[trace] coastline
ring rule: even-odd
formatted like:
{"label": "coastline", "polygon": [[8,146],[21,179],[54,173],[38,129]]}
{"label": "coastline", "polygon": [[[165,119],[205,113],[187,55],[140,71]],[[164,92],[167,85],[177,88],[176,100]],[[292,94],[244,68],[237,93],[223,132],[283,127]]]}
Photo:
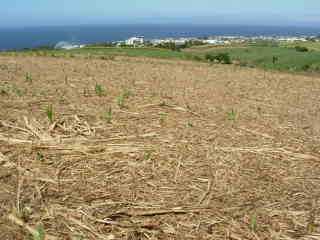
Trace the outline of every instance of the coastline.
{"label": "coastline", "polygon": [[261,36],[290,36],[294,37],[299,36],[312,36],[320,34],[320,29],[309,27],[261,26],[222,25],[195,25],[189,24],[181,25],[159,25],[155,24],[145,25],[136,25],[124,24],[122,25],[102,25],[47,27],[8,28],[0,28],[1,41],[0,44],[0,50],[16,49],[19,50],[26,48],[35,48],[41,46],[54,45],[62,41],[70,42],[76,44],[91,44],[105,42],[123,41],[133,36],[142,35],[147,39],[186,38],[202,38],[212,36],[242,36],[246,37]]}

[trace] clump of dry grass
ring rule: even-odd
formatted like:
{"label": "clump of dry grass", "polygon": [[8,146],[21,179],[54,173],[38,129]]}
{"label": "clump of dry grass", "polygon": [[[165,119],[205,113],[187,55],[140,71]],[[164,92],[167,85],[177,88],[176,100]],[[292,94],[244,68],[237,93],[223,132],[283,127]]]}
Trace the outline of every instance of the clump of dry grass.
{"label": "clump of dry grass", "polygon": [[[320,89],[319,78],[267,72],[253,69],[243,69],[232,66],[217,66],[213,68],[204,63],[174,62],[162,60],[119,58],[111,62],[97,59],[26,57],[0,57],[0,64],[15,61],[16,71],[0,68],[2,79],[18,86],[26,93],[21,97],[14,95],[0,95],[0,239],[22,239],[28,236],[39,237],[44,233],[44,239],[276,239],[320,239],[319,197],[320,149],[317,116]],[[108,94],[98,95],[91,89],[84,95],[82,90],[97,83],[108,87]],[[120,106],[115,99],[126,91],[120,89],[128,89],[135,93],[126,98],[126,108]],[[42,107],[54,105],[55,117],[50,120]],[[30,83],[22,80],[26,72],[32,72],[34,88],[30,88]],[[112,122],[101,117],[107,106],[112,110]]]}

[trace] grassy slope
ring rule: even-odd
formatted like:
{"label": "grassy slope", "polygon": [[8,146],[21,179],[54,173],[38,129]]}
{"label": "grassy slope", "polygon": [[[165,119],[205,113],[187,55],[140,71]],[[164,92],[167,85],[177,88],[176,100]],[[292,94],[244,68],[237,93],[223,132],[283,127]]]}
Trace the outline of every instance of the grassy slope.
{"label": "grassy slope", "polygon": [[281,46],[286,47],[292,48],[296,46],[299,46],[306,47],[310,50],[316,51],[320,51],[320,42],[314,42],[308,41],[310,42],[303,42],[296,44],[298,43],[282,43]]}
{"label": "grassy slope", "polygon": [[90,48],[86,48],[69,50],[32,50],[17,52],[4,52],[0,53],[2,55],[12,55],[10,56],[20,55],[31,56],[29,55],[42,56],[69,57],[79,56],[92,57],[96,57],[100,58],[101,57],[118,56],[141,57],[162,58],[171,59],[169,58],[183,59],[187,59],[193,56],[191,55],[193,54],[187,53],[156,48],[115,48],[94,47]]}
{"label": "grassy slope", "polygon": [[[182,52],[156,48],[111,48],[97,47],[69,50],[40,51],[30,53],[41,55],[50,56],[75,56],[79,55],[89,57],[96,57],[100,58],[114,56],[146,57],[172,59],[195,60],[201,60],[205,61],[204,56],[208,53],[215,54],[223,52],[229,53],[232,59],[238,62],[243,66],[256,67],[267,69],[298,72],[311,71],[320,72],[320,51],[298,52],[290,46],[285,46],[281,45],[280,47],[264,46],[253,46],[219,47],[196,47],[182,51]],[[303,43],[311,49],[320,48],[320,44],[316,43]],[[274,56],[278,58],[277,64],[273,64],[272,60]],[[29,55],[30,51],[22,53]]]}
{"label": "grassy slope", "polygon": [[87,53],[95,55],[122,55],[134,57],[140,56],[147,57],[169,58],[183,58],[188,54],[180,52],[163,49],[153,48],[106,48],[100,47],[102,48],[85,48],[83,49],[73,50],[70,52],[79,53]]}
{"label": "grassy slope", "polygon": [[[254,46],[246,48],[239,48],[217,49],[211,52],[213,53],[224,52],[228,52],[232,59],[240,61],[241,63],[245,65],[270,69],[282,70],[291,71],[305,71],[307,66],[314,70],[320,70],[320,52],[297,52],[295,49],[279,47],[256,47]],[[274,65],[272,61],[274,56],[278,58],[278,62]]]}

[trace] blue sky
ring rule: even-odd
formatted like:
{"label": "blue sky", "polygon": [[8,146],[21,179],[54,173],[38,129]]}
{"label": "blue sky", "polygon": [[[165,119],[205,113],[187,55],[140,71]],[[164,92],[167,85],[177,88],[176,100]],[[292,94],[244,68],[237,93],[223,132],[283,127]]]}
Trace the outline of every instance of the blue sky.
{"label": "blue sky", "polygon": [[320,0],[266,0],[262,1],[256,0],[123,0],[119,1],[97,0],[0,0],[0,27],[23,26],[56,25],[93,24],[124,23],[173,23],[218,24],[291,25],[313,25],[320,24]]}

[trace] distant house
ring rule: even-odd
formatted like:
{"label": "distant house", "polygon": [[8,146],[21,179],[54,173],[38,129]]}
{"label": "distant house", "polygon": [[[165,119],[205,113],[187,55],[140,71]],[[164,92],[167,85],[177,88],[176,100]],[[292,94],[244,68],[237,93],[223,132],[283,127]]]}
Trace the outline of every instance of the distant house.
{"label": "distant house", "polygon": [[208,44],[217,45],[222,45],[226,43],[227,41],[220,40],[216,39],[207,39],[209,40],[204,40],[203,42]]}
{"label": "distant house", "polygon": [[177,39],[172,42],[174,42],[176,46],[181,46],[185,44],[186,44],[187,40],[185,39]]}
{"label": "distant house", "polygon": [[132,37],[128,39],[125,41],[126,45],[130,45],[132,46],[139,45],[143,45],[145,41],[144,38],[144,36],[135,36],[137,37]]}

